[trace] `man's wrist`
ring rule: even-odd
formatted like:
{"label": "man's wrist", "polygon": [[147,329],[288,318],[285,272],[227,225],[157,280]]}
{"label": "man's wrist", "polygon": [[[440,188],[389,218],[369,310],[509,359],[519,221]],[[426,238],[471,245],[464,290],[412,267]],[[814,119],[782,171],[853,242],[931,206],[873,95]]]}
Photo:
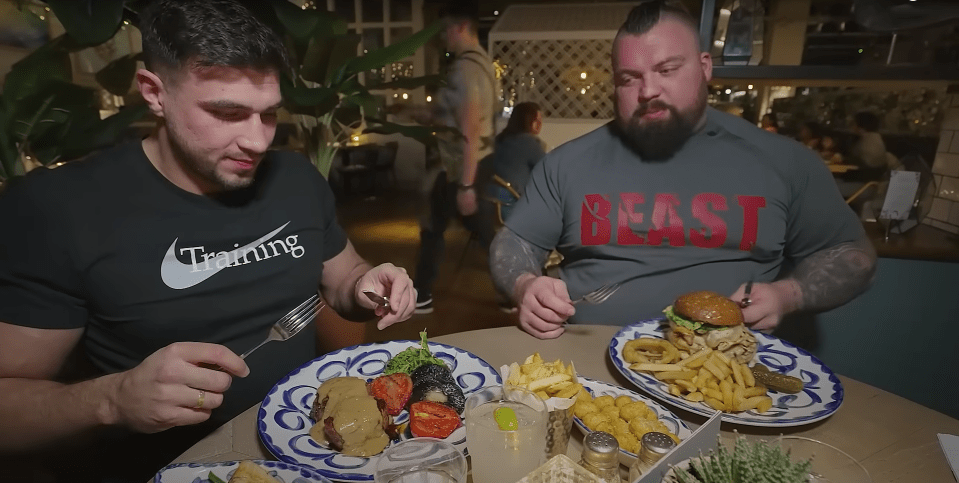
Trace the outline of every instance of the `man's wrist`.
{"label": "man's wrist", "polygon": [[514,283],[513,290],[513,294],[514,302],[518,304],[522,302],[524,295],[530,284],[536,277],[536,275],[528,272],[526,272],[519,275]]}
{"label": "man's wrist", "polygon": [[798,280],[791,278],[787,278],[770,283],[771,287],[775,289],[779,296],[782,307],[783,315],[798,311],[802,308],[802,290]]}

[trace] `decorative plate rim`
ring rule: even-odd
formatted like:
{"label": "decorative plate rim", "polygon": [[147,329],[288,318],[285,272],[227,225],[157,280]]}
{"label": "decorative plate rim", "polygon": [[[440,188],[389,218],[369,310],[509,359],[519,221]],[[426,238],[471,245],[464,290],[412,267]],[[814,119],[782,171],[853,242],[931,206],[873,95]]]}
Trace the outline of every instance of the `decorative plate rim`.
{"label": "decorative plate rim", "polygon": [[[269,452],[278,459],[287,463],[307,467],[327,478],[337,481],[373,481],[371,473],[368,477],[356,477],[352,475],[344,475],[328,469],[318,468],[296,460],[293,456],[282,453],[281,449],[274,443],[271,436],[266,433],[266,426],[265,419],[268,413],[264,408],[281,387],[309,367],[322,360],[330,359],[344,352],[355,352],[367,349],[375,349],[392,344],[411,344],[415,347],[419,347],[421,342],[417,340],[402,339],[386,341],[365,343],[343,348],[317,357],[304,363],[287,374],[276,383],[266,395],[258,408],[256,422],[259,439]],[[456,358],[465,356],[476,361],[479,365],[484,367],[495,376],[492,383],[485,385],[502,384],[502,379],[497,370],[485,360],[469,351],[450,345],[431,341],[427,341],[432,353],[438,350],[455,353]],[[461,449],[467,455],[465,443]]]}
{"label": "decorative plate rim", "polygon": [[[664,412],[670,415],[680,424],[681,428],[686,430],[685,437],[679,434],[676,435],[683,441],[692,435],[694,431],[690,429],[684,420],[658,401],[649,397],[627,388],[622,387],[612,383],[577,375],[578,379],[593,383],[601,384],[617,388],[637,396],[647,405],[651,403],[659,408]],[[579,417],[574,415],[573,420],[574,424],[585,434],[591,431]],[[620,447],[618,451],[632,458],[637,458],[637,454],[626,450]]]}
{"label": "decorative plate rim", "polygon": [[319,483],[332,483],[329,479],[318,472],[314,469],[303,465],[281,461],[258,459],[251,459],[247,460],[235,460],[216,462],[196,462],[174,463],[168,465],[160,469],[154,477],[153,483],[165,483],[162,479],[163,473],[176,469],[185,468],[214,468],[238,466],[241,461],[250,461],[258,465],[270,468],[273,467],[284,470],[297,471],[308,473],[310,478],[314,479]]}
{"label": "decorative plate rim", "polygon": [[[831,386],[831,402],[823,404],[824,409],[814,414],[806,416],[761,420],[739,416],[739,413],[722,413],[722,421],[749,426],[772,427],[790,427],[810,424],[827,418],[836,412],[844,401],[844,387],[836,374],[816,356],[793,344],[780,338],[750,329],[751,333],[755,336],[760,347],[778,344],[798,357],[807,358],[820,371],[822,378],[830,383],[823,386]],[[636,330],[648,325],[655,324],[656,332],[661,334],[660,327],[665,321],[664,316],[639,321],[623,327],[613,336],[608,346],[609,357],[618,371],[635,386],[655,399],[687,411],[707,417],[712,416],[716,411],[699,404],[692,404],[680,398],[650,388],[630,370],[616,349],[617,341],[629,331]]]}

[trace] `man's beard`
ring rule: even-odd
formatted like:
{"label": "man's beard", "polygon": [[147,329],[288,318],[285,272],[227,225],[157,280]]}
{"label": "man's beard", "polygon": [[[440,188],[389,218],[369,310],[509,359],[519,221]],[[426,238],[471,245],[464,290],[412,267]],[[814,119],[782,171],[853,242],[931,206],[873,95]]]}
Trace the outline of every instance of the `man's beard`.
{"label": "man's beard", "polygon": [[[659,100],[655,100],[642,104],[635,110],[630,118],[625,120],[619,116],[617,107],[617,118],[614,124],[615,130],[624,144],[644,160],[655,161],[664,161],[669,159],[682,148],[685,143],[694,133],[698,121],[701,117],[706,107],[706,100],[705,97],[686,113],[681,112],[673,106]],[[666,119],[649,121],[644,126],[642,118],[649,110],[663,109],[668,111],[669,115]]]}
{"label": "man's beard", "polygon": [[217,171],[218,163],[204,158],[199,152],[191,149],[186,141],[179,134],[178,130],[173,123],[167,122],[167,128],[168,138],[174,155],[182,162],[185,169],[208,182],[218,187],[223,191],[231,191],[248,187],[253,181],[254,177],[237,177],[230,180]]}

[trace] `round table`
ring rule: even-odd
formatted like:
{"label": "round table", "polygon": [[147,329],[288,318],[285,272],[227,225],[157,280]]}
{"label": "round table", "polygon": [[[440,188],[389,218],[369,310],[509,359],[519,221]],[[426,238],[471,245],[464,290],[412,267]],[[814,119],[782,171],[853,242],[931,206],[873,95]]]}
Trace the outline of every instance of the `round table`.
{"label": "round table", "polygon": [[[834,445],[861,461],[875,482],[950,482],[955,480],[939,446],[937,433],[959,434],[959,421],[893,394],[840,375],[845,391],[845,399],[839,410],[827,419],[807,425],[789,428],[761,428],[722,423],[723,438],[731,440],[734,430],[750,438],[769,438],[781,434],[806,436]],[[528,355],[538,351],[545,360],[573,361],[579,374],[639,391],[619,373],[608,359],[608,344],[620,327],[589,325],[571,325],[560,338],[549,340],[539,340],[513,326],[471,331],[436,337],[431,340],[467,350],[481,357],[495,367],[523,360]],[[274,459],[260,443],[256,431],[257,405],[246,411],[180,455],[174,462],[211,462],[247,459]],[[693,429],[706,421],[705,417],[666,405]],[[582,436],[574,427],[568,454],[577,460],[582,447]]]}

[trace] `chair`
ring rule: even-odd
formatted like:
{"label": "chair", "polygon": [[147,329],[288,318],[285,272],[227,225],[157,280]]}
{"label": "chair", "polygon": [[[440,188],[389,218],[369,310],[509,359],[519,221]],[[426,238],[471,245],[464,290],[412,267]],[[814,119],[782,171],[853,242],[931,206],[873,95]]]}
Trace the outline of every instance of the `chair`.
{"label": "chair", "polygon": [[377,160],[377,145],[369,144],[350,148],[347,152],[345,158],[348,163],[338,169],[343,181],[344,192],[348,194],[352,189],[353,179],[361,180],[360,185],[362,185],[362,179],[369,178],[372,184],[375,180],[375,167]]}
{"label": "chair", "polygon": [[511,206],[520,199],[520,194],[513,188],[509,182],[494,173],[491,178],[492,183],[487,194],[484,198],[494,204],[496,208],[496,212],[498,224],[501,226],[505,223],[505,219],[508,215]]}
{"label": "chair", "polygon": [[388,179],[392,177],[392,182],[395,187],[396,182],[395,163],[398,150],[398,141],[391,141],[382,146],[378,151],[376,161],[373,168],[376,174],[382,173],[386,173]]}

